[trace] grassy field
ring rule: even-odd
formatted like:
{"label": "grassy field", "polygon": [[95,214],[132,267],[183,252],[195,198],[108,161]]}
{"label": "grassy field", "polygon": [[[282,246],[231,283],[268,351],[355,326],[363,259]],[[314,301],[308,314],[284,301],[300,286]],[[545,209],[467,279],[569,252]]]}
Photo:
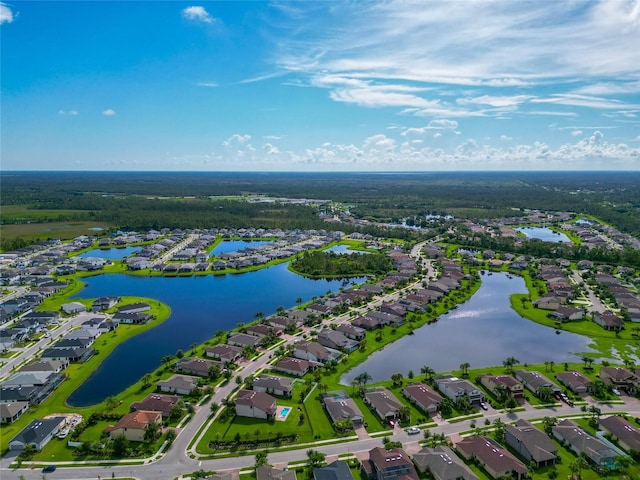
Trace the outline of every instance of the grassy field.
{"label": "grassy field", "polygon": [[95,235],[101,231],[93,229],[105,229],[110,228],[108,224],[102,222],[82,221],[63,222],[53,221],[54,222],[21,224],[3,224],[0,227],[0,237],[6,240],[14,239],[19,237],[27,241],[34,241],[45,240],[51,238],[57,238],[63,240],[71,239],[81,235]]}

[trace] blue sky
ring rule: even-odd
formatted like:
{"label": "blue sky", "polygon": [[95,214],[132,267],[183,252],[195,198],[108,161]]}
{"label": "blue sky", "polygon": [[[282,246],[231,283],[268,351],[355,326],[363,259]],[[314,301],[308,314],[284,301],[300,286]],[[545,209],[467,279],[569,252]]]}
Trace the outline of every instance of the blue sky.
{"label": "blue sky", "polygon": [[640,0],[584,1],[384,1],[207,2],[5,1],[0,4],[1,78],[1,164],[3,170],[316,171],[583,170],[640,170]]}

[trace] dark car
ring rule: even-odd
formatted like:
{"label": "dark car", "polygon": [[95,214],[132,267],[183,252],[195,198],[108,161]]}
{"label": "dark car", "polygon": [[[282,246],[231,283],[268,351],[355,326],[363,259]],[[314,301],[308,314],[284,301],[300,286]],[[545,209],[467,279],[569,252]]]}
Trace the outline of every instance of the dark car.
{"label": "dark car", "polygon": [[54,465],[47,465],[42,469],[42,473],[48,473],[53,472],[56,470],[56,466]]}

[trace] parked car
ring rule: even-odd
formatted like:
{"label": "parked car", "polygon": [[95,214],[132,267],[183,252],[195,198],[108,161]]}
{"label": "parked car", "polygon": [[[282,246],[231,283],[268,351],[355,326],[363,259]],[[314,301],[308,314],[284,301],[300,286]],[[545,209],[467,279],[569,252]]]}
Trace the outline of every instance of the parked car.
{"label": "parked car", "polygon": [[415,427],[410,427],[407,429],[407,433],[410,435],[416,434],[420,433],[420,428],[413,426]]}
{"label": "parked car", "polygon": [[488,407],[486,403],[484,402],[480,402],[480,407],[484,410],[488,410]]}
{"label": "parked car", "polygon": [[56,466],[54,465],[47,465],[42,469],[42,473],[48,473],[53,472],[56,470]]}

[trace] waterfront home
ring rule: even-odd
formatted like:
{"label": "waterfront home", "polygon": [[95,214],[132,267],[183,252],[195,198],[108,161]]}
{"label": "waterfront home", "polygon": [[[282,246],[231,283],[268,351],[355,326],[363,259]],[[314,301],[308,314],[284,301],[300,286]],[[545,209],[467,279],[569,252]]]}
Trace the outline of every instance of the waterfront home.
{"label": "waterfront home", "polygon": [[174,369],[180,372],[191,375],[196,375],[202,377],[209,377],[211,368],[217,365],[222,371],[223,364],[217,361],[195,358],[183,357],[175,364]]}
{"label": "waterfront home", "polygon": [[198,387],[198,378],[196,377],[185,375],[180,375],[176,374],[166,380],[158,381],[156,384],[160,391],[171,393],[176,393],[182,395],[189,395]]}
{"label": "waterfront home", "polygon": [[529,462],[534,462],[537,468],[554,464],[557,457],[557,449],[546,433],[540,430],[525,420],[521,419],[512,424],[505,427],[504,442]]}
{"label": "waterfront home", "polygon": [[640,430],[625,418],[617,415],[614,415],[599,419],[599,423],[600,429],[612,435],[619,445],[628,452],[640,452]]}
{"label": "waterfront home", "polygon": [[263,343],[262,338],[242,333],[231,333],[227,340],[227,344],[244,348],[245,347],[257,347]]}
{"label": "waterfront home", "polygon": [[554,311],[548,314],[548,317],[555,320],[566,321],[580,320],[580,319],[584,318],[584,312],[581,308],[565,306],[562,306]]}
{"label": "waterfront home", "polygon": [[380,320],[368,317],[362,317],[362,316],[354,319],[351,323],[353,326],[367,330],[373,330],[378,328],[382,328],[383,324]]}
{"label": "waterfront home", "polygon": [[108,297],[100,297],[93,301],[91,309],[92,312],[98,312],[110,309],[116,306],[118,302],[120,302],[121,298],[117,296],[112,296]]}
{"label": "waterfront home", "polygon": [[[336,355],[331,353],[326,347],[317,342],[303,342],[296,345],[293,353],[295,357],[304,360],[314,363],[326,363],[336,358]],[[337,357],[339,357],[338,353]]]}
{"label": "waterfront home", "polygon": [[0,387],[0,401],[5,403],[22,402],[27,402],[30,404],[36,404],[44,398],[46,398],[46,394],[43,396],[40,395],[42,389],[40,387],[30,386],[24,387],[21,386],[17,387]]}
{"label": "waterfront home", "polygon": [[355,480],[348,465],[345,461],[337,460],[326,466],[313,469],[313,480]]}
{"label": "waterfront home", "polygon": [[333,424],[340,421],[350,420],[355,426],[362,425],[364,421],[364,416],[353,399],[349,397],[347,393],[343,391],[338,391],[334,392],[329,392],[321,395],[323,405],[329,416]]}
{"label": "waterfront home", "polygon": [[478,478],[448,446],[441,445],[434,448],[426,447],[413,455],[413,461],[419,472],[424,473],[429,472],[435,480],[478,480]]}
{"label": "waterfront home", "polygon": [[414,466],[406,452],[400,448],[396,448],[389,450],[379,447],[375,447],[369,451],[368,458],[361,461],[361,468],[367,478],[379,480],[394,480],[398,479],[407,480],[420,480]]}
{"label": "waterfront home", "polygon": [[264,324],[257,324],[246,327],[246,333],[260,338],[263,338],[271,336],[275,336],[278,334],[278,330],[274,327]]}
{"label": "waterfront home", "polygon": [[291,396],[293,385],[293,380],[283,377],[268,375],[262,375],[254,379],[252,386],[254,391],[263,392],[275,395],[289,397]]}
{"label": "waterfront home", "polygon": [[12,423],[17,420],[20,416],[28,410],[29,406],[29,402],[22,401],[12,402],[6,402],[2,401],[4,402],[0,402],[0,423],[5,424]]}
{"label": "waterfront home", "polygon": [[444,398],[434,390],[423,383],[417,382],[407,385],[403,390],[403,395],[412,403],[421,409],[425,413],[431,416],[437,414],[439,404]]}
{"label": "waterfront home", "polygon": [[143,324],[153,320],[154,316],[150,314],[140,313],[132,313],[116,312],[112,317],[112,321],[117,323],[128,324]]}
{"label": "waterfront home", "polygon": [[51,360],[49,361],[35,361],[29,364],[24,366],[19,369],[20,372],[50,372],[59,373],[69,366],[69,362],[65,360]]}
{"label": "waterfront home", "polygon": [[546,295],[539,298],[533,302],[534,307],[541,309],[550,310],[556,310],[562,306],[563,300],[556,295],[550,294],[551,295]]}
{"label": "waterfront home", "polygon": [[579,426],[570,419],[561,419],[552,428],[552,433],[555,438],[561,442],[565,442],[574,453],[579,456],[584,454],[589,461],[596,466],[602,468],[613,468],[615,465],[616,452],[600,440],[588,434]]}
{"label": "waterfront home", "polygon": [[613,331],[620,331],[624,329],[624,322],[621,318],[614,314],[609,312],[602,313],[600,312],[594,312],[592,316],[593,321],[600,326],[606,330]]}
{"label": "waterfront home", "polygon": [[161,412],[157,411],[138,410],[125,415],[119,420],[115,426],[107,426],[104,430],[112,440],[120,436],[124,436],[127,440],[140,442],[144,441],[144,436],[146,428],[153,423],[160,425],[162,424],[162,416]]}
{"label": "waterfront home", "polygon": [[528,471],[527,466],[489,437],[483,436],[465,438],[455,445],[456,449],[464,459],[468,461],[473,460],[487,472],[493,479],[512,477],[518,480],[526,478]]}
{"label": "waterfront home", "polygon": [[601,367],[600,372],[600,379],[607,384],[611,385],[615,388],[622,389],[632,396],[636,391],[640,382],[640,378],[628,369],[620,367]]}
{"label": "waterfront home", "polygon": [[66,417],[62,416],[57,416],[49,418],[36,419],[31,422],[14,437],[9,441],[9,449],[13,451],[18,450],[24,450],[27,445],[32,445],[35,450],[40,451],[66,423]]}
{"label": "waterfront home", "polygon": [[558,372],[555,376],[559,383],[575,393],[584,394],[590,391],[593,382],[587,377],[581,373],[575,370],[570,370],[565,372]]}
{"label": "waterfront home", "polygon": [[539,372],[535,371],[515,370],[514,373],[515,378],[521,382],[528,389],[538,396],[541,387],[550,387],[553,395],[561,393],[561,388]]}
{"label": "waterfront home", "polygon": [[276,363],[273,368],[276,371],[296,376],[301,377],[307,373],[310,369],[312,364],[309,361],[301,359],[289,357],[285,357]]}
{"label": "waterfront home", "polygon": [[123,314],[124,313],[140,313],[151,310],[151,306],[145,302],[138,302],[122,306],[117,309],[117,313]]}
{"label": "waterfront home", "polygon": [[265,419],[270,418],[275,416],[277,408],[276,399],[267,393],[250,390],[240,390],[235,401],[235,407],[236,415],[245,417]]}
{"label": "waterfront home", "polygon": [[243,349],[240,347],[224,344],[220,344],[205,349],[205,355],[212,358],[217,359],[223,362],[230,362],[232,363],[242,357],[243,353]]}
{"label": "waterfront home", "polygon": [[83,362],[89,359],[96,351],[90,348],[71,347],[69,348],[50,348],[45,350],[41,355],[41,360],[45,361],[48,360],[58,360],[70,362]]}
{"label": "waterfront home", "polygon": [[467,380],[461,379],[451,376],[446,376],[435,379],[439,391],[452,400],[457,403],[461,398],[467,396],[469,399],[470,404],[478,405],[485,400],[484,394],[475,386]]}
{"label": "waterfront home", "polygon": [[293,469],[285,469],[283,470],[274,468],[268,465],[264,465],[256,468],[256,480],[296,480],[296,471]]}
{"label": "waterfront home", "polygon": [[336,327],[336,331],[340,332],[350,339],[354,340],[359,341],[365,338],[366,333],[364,329],[360,328],[348,323],[341,323]]}
{"label": "waterfront home", "polygon": [[161,412],[162,416],[166,418],[170,417],[172,407],[176,404],[181,401],[181,397],[176,395],[172,395],[153,393],[148,395],[142,401],[134,402],[130,405],[130,409],[134,411],[140,410]]}
{"label": "waterfront home", "polygon": [[374,387],[365,391],[363,401],[374,410],[381,419],[385,420],[394,419],[399,416],[399,410],[403,405],[390,391],[383,387]]}
{"label": "waterfront home", "polygon": [[267,318],[270,325],[277,328],[283,328],[288,331],[297,329],[301,326],[301,322],[293,318],[287,317],[277,316]]}
{"label": "waterfront home", "polygon": [[482,385],[499,398],[502,396],[501,391],[506,395],[515,399],[522,399],[524,396],[524,389],[522,384],[512,376],[508,375],[480,375],[479,378]]}
{"label": "waterfront home", "polygon": [[324,329],[318,333],[317,342],[328,348],[350,352],[357,348],[358,342],[348,338],[343,333],[336,330],[328,329]]}

